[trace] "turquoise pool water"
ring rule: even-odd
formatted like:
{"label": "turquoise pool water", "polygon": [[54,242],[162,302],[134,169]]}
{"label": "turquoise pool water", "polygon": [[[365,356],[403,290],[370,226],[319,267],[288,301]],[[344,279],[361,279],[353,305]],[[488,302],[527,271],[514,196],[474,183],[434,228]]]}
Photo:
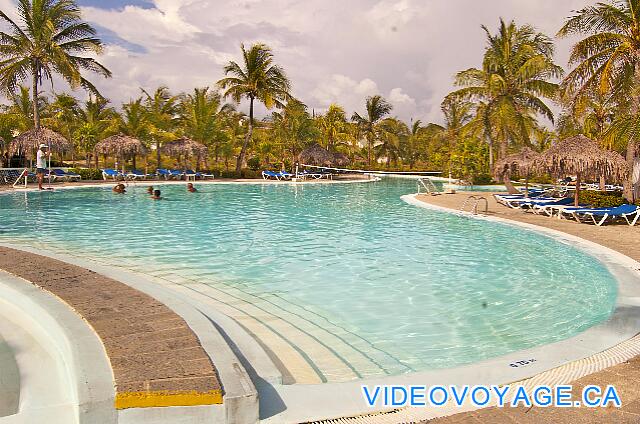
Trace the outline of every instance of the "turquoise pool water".
{"label": "turquoise pool water", "polygon": [[199,185],[200,193],[188,194],[182,186],[162,186],[164,201],[152,201],[146,196],[144,187],[129,187],[127,195],[114,195],[109,188],[84,188],[46,192],[19,193],[0,196],[0,240],[56,249],[181,282],[198,281],[268,309],[268,313],[286,320],[305,321],[305,329],[313,327],[332,334],[372,358],[379,367],[358,373],[365,377],[456,366],[568,338],[606,320],[614,310],[617,292],[615,279],[602,264],[578,250],[538,234],[506,226],[418,208],[402,201],[399,196],[416,191],[415,181],[384,180],[376,183],[349,184],[261,185]]}

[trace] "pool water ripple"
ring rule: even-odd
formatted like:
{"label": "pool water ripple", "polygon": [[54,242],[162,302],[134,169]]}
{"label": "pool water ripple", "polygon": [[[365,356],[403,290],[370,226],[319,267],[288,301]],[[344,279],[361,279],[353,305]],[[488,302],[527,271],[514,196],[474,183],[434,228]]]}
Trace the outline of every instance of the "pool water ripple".
{"label": "pool water ripple", "polygon": [[400,196],[414,191],[414,184],[400,180],[366,184],[284,186],[266,185],[202,185],[198,194],[187,193],[182,186],[162,186],[165,201],[155,202],[147,198],[143,187],[130,187],[127,195],[115,195],[104,188],[85,188],[44,193],[32,192],[0,196],[0,241],[17,242],[69,252],[181,284],[211,296],[230,315],[248,325],[268,327],[293,347],[316,343],[322,351],[310,359],[325,364],[324,380],[339,381],[341,371],[355,377],[370,377],[457,366],[556,341],[566,339],[606,320],[614,310],[617,292],[615,279],[599,261],[571,247],[534,232],[417,208],[400,201]]}

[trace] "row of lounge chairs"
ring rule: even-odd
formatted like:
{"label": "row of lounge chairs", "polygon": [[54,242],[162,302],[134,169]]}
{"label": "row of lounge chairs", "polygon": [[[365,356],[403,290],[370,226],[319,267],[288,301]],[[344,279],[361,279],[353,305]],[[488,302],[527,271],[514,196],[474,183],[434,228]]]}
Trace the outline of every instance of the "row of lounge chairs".
{"label": "row of lounge chairs", "polygon": [[[66,171],[62,169],[54,168],[56,169],[46,170],[44,176],[45,180],[51,179],[51,181],[81,181],[81,176],[75,173]],[[23,170],[8,169],[6,170],[0,170],[0,184],[14,184],[18,178],[22,176]],[[28,172],[27,177],[28,181],[34,182],[37,178],[36,174],[32,172]]]}
{"label": "row of lounge chairs", "polygon": [[306,170],[300,172],[296,175],[285,171],[272,171],[266,170],[262,172],[262,176],[265,180],[269,179],[282,180],[290,180],[295,177],[297,178],[304,179],[310,178],[315,179],[320,179],[324,178],[331,179],[333,178],[333,174],[329,172],[310,172]]}
{"label": "row of lounge chairs", "polygon": [[514,209],[519,209],[540,215],[544,215],[561,219],[573,219],[578,222],[583,223],[592,223],[598,226],[619,221],[625,221],[629,226],[633,226],[640,222],[640,206],[626,204],[615,207],[609,207],[593,208],[586,205],[574,206],[574,199],[569,197],[553,197],[549,196],[549,192],[542,190],[532,190],[527,197],[523,194],[509,195],[496,194],[494,196],[497,202]]}
{"label": "row of lounge chairs", "polygon": [[140,180],[161,178],[167,180],[173,179],[176,180],[202,179],[211,178],[211,179],[215,178],[214,174],[206,171],[198,172],[191,170],[179,170],[157,169],[155,173],[145,173],[139,170],[135,170],[124,172],[112,169],[102,169],[102,175],[104,180],[112,179],[114,180]]}

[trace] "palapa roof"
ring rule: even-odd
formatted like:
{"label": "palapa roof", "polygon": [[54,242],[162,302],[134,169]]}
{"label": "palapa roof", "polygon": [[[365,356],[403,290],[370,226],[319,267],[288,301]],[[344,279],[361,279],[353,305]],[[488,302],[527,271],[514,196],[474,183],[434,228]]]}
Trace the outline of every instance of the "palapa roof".
{"label": "palapa roof", "polygon": [[207,147],[203,144],[199,142],[193,140],[189,138],[184,137],[179,139],[164,143],[161,148],[163,153],[170,155],[180,155],[195,156],[200,157],[206,155],[207,151]]}
{"label": "palapa roof", "polygon": [[494,178],[499,180],[505,175],[518,173],[525,176],[531,174],[535,169],[536,163],[540,158],[540,154],[526,146],[517,153],[509,155],[497,161],[494,165]]}
{"label": "palapa roof", "polygon": [[342,153],[335,153],[334,156],[334,161],[335,165],[340,166],[346,166],[350,164],[351,162],[348,156]]}
{"label": "palapa roof", "polygon": [[350,161],[347,156],[340,153],[332,153],[322,147],[317,143],[315,143],[301,152],[299,156],[299,161],[307,165],[326,166],[336,165],[341,166],[348,165]]}
{"label": "palapa roof", "polygon": [[307,148],[302,151],[299,156],[299,161],[305,164],[311,165],[322,166],[329,166],[333,164],[334,156],[333,154],[316,143]]}
{"label": "palapa roof", "polygon": [[38,149],[40,144],[45,144],[51,147],[52,150],[60,151],[64,152],[72,149],[72,144],[64,137],[60,134],[47,128],[41,127],[39,130],[31,129],[21,134],[13,139],[9,146],[9,150],[11,154],[21,151],[27,153],[31,152]]}
{"label": "palapa roof", "polygon": [[96,153],[103,154],[109,154],[119,156],[128,156],[136,154],[145,154],[147,151],[146,146],[138,139],[120,133],[106,138],[96,144],[95,149]]}
{"label": "palapa roof", "polygon": [[606,150],[601,148],[597,143],[583,135],[578,135],[555,143],[546,151],[540,157],[536,164],[537,169],[543,170],[557,176],[572,175],[579,174],[585,178],[596,179],[603,175],[620,182],[628,176],[628,167],[623,157],[616,152]]}

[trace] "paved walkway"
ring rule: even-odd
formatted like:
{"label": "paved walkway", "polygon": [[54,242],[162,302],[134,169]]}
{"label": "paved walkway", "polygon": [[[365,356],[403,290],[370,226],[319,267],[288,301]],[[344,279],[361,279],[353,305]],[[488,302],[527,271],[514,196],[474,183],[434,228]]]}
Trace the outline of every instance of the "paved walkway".
{"label": "paved walkway", "polygon": [[[559,424],[590,423],[640,423],[640,355],[626,362],[576,380],[571,383],[574,387],[574,398],[579,399],[583,387],[592,384],[601,386],[614,385],[622,401],[622,408],[523,408],[500,408],[494,407],[427,421],[436,424],[479,423],[555,423]],[[453,195],[441,195],[437,196],[421,195],[418,200],[438,206],[459,210],[465,200],[472,194],[481,195],[489,200],[489,211],[488,215],[541,226],[565,232],[600,244],[622,253],[640,262],[640,226],[614,225],[601,227],[526,213],[519,210],[514,210],[498,204],[490,193],[458,193]]]}
{"label": "paved walkway", "polygon": [[196,336],[183,319],[163,304],[149,296],[125,284],[80,267],[46,257],[0,246],[0,269],[26,280],[55,295],[66,303],[87,321],[102,340],[113,369],[116,392],[115,406],[119,409],[138,407],[206,405],[222,403],[222,389],[214,366]]}

